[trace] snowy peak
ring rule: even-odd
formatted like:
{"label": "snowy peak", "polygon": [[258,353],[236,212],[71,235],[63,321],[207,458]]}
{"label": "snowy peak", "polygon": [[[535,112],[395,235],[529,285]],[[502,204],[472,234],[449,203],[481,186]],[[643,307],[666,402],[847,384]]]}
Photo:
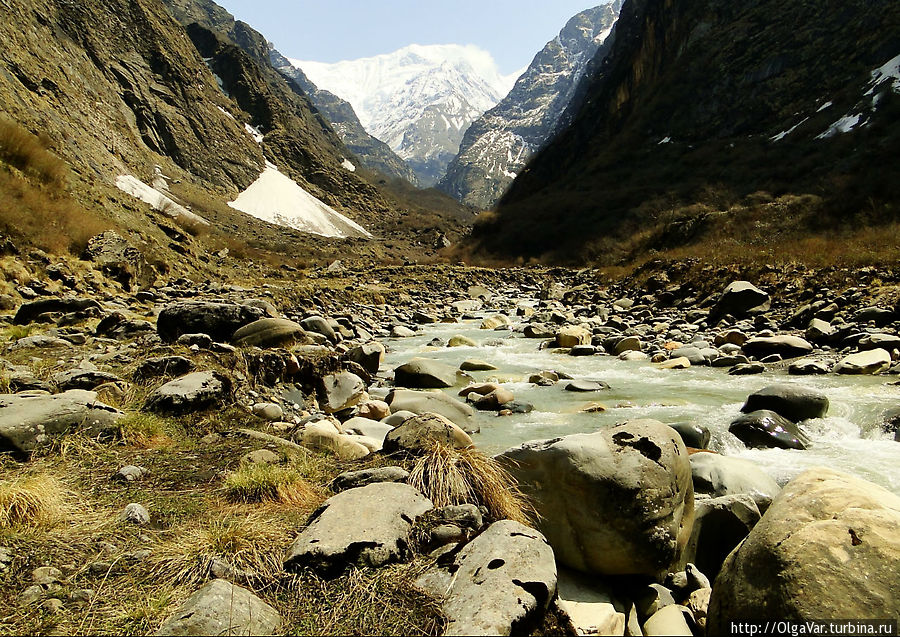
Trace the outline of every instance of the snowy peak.
{"label": "snowy peak", "polygon": [[319,87],[335,94],[351,104],[368,132],[386,143],[415,169],[423,185],[433,184],[443,173],[449,160],[457,153],[463,134],[473,120],[498,103],[514,85],[516,75],[502,76],[489,52],[470,45],[411,45],[392,53],[331,64],[307,61],[290,60]]}

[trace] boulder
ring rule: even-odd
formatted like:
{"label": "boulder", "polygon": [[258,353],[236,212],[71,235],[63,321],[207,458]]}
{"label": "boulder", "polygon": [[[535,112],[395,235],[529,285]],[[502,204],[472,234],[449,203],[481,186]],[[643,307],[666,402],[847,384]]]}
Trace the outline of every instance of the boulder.
{"label": "boulder", "polygon": [[691,361],[686,357],[669,358],[655,365],[659,369],[687,369],[691,367]]}
{"label": "boulder", "polygon": [[472,407],[441,392],[418,391],[405,389],[393,389],[387,396],[386,401],[390,406],[392,412],[407,411],[417,414],[434,413],[442,415],[464,430],[469,431],[474,425],[475,411]]}
{"label": "boulder", "polygon": [[145,401],[144,410],[170,415],[179,415],[191,413],[223,405],[230,400],[232,389],[231,381],[225,376],[215,371],[203,371],[188,374],[166,383],[151,393]]}
{"label": "boulder", "polygon": [[766,473],[756,464],[748,460],[723,456],[712,452],[692,453],[690,460],[694,488],[695,492],[716,497],[739,494],[751,495],[761,513],[765,511],[776,495],[780,492],[780,488],[773,478]]}
{"label": "boulder", "polygon": [[161,636],[217,635],[228,636],[254,635],[265,636],[280,634],[282,620],[277,611],[248,590],[222,579],[214,579],[195,592],[179,606],[178,610],[164,622],[154,635]]}
{"label": "boulder", "polygon": [[611,389],[607,383],[601,381],[581,380],[573,380],[566,385],[564,389],[571,392],[577,392],[586,393]]}
{"label": "boulder", "polygon": [[729,622],[735,618],[752,618],[756,621],[867,618],[898,618],[897,593],[900,583],[900,497],[876,485],[841,472],[823,468],[813,468],[803,473],[788,484],[739,547],[727,557],[716,580],[709,607],[708,634],[723,634],[729,630]]}
{"label": "boulder", "polygon": [[41,314],[52,312],[66,314],[94,310],[99,313],[102,308],[96,300],[84,298],[44,298],[24,303],[18,309],[13,319],[13,323],[17,325],[25,325],[30,323]]}
{"label": "boulder", "polygon": [[709,362],[700,349],[692,346],[687,346],[675,349],[671,353],[671,357],[676,358],[687,358],[691,365],[707,365]]}
{"label": "boulder", "polygon": [[858,350],[863,351],[877,349],[882,349],[887,351],[900,350],[900,336],[892,334],[880,333],[864,334],[857,343]]}
{"label": "boulder", "polygon": [[448,342],[447,347],[476,347],[477,343],[473,340],[467,337],[460,335],[455,335],[450,338]]}
{"label": "boulder", "polygon": [[408,362],[394,369],[394,386],[418,389],[439,388],[453,387],[457,381],[456,369],[449,365],[435,360],[420,358],[414,358]]}
{"label": "boulder", "polygon": [[834,369],[835,372],[841,374],[872,375],[881,373],[889,369],[891,365],[891,356],[886,350],[879,348],[864,351],[849,355],[838,362]]}
{"label": "boulder", "polygon": [[194,364],[190,359],[180,356],[162,356],[158,357],[149,358],[140,363],[134,371],[133,378],[136,382],[144,381],[156,377],[168,375],[171,376],[182,376],[194,370]]}
{"label": "boulder", "polygon": [[133,291],[149,289],[156,281],[157,273],[140,251],[119,234],[112,231],[106,231],[90,239],[83,255],[86,260],[94,262],[105,276],[114,280],[127,290]]}
{"label": "boulder", "polygon": [[360,402],[365,394],[366,384],[360,377],[350,372],[345,371],[324,376],[321,380],[320,387],[320,403],[324,412],[329,413],[339,412],[354,406]]}
{"label": "boulder", "polygon": [[620,355],[626,352],[635,351],[641,351],[643,346],[641,340],[635,336],[628,336],[617,341],[614,350],[615,355]]}
{"label": "boulder", "polygon": [[410,473],[401,467],[395,466],[387,466],[344,472],[338,475],[332,482],[330,486],[335,492],[361,487],[380,482],[388,482],[405,483]]}
{"label": "boulder", "polygon": [[230,340],[239,347],[250,347],[254,346],[263,348],[288,346],[298,342],[306,342],[306,333],[302,326],[293,321],[280,318],[263,318],[237,329]]}
{"label": "boulder", "polygon": [[459,369],[462,371],[492,371],[497,370],[497,367],[484,361],[477,359],[469,359],[461,362]]}
{"label": "boulder", "polygon": [[266,317],[267,313],[264,308],[224,301],[176,301],[163,308],[157,319],[157,331],[161,339],[166,342],[173,342],[183,334],[203,333],[220,342],[227,342],[239,328]]}
{"label": "boulder", "polygon": [[527,338],[538,338],[545,339],[554,338],[556,334],[552,327],[542,323],[532,323],[524,327],[523,332],[523,336]]}
{"label": "boulder", "polygon": [[741,409],[741,413],[749,413],[760,410],[770,410],[795,423],[808,419],[824,417],[828,411],[829,403],[827,396],[813,389],[790,383],[780,383],[767,386],[755,392],[748,397]]}
{"label": "boulder", "polygon": [[758,410],[743,415],[732,421],[729,427],[729,431],[749,447],[762,447],[804,450],[810,442],[794,423],[772,411],[766,410]]}
{"label": "boulder", "polygon": [[691,631],[684,614],[684,607],[676,604],[663,607],[651,616],[642,626],[643,635],[647,637],[666,636],[670,637],[675,636],[679,636],[692,637],[694,633]]}
{"label": "boulder", "polygon": [[704,425],[688,423],[676,423],[669,425],[679,433],[686,447],[698,449],[707,449],[711,438],[711,434],[708,428]]}
{"label": "boulder", "polygon": [[385,353],[385,349],[383,345],[375,341],[371,341],[352,348],[347,354],[348,359],[358,364],[371,375],[377,374]]}
{"label": "boulder", "polygon": [[437,442],[455,448],[466,448],[473,445],[472,439],[463,430],[448,419],[436,413],[426,413],[409,419],[387,433],[384,439],[383,447],[384,453],[393,453],[399,451],[403,451],[411,453],[421,453]]}
{"label": "boulder", "polygon": [[597,579],[569,569],[560,568],[558,572],[557,592],[558,596],[557,605],[568,621],[571,635],[624,635],[626,620],[626,615],[619,610],[620,605],[613,595],[611,586],[605,585]]}
{"label": "boulder", "polygon": [[55,395],[35,394],[0,395],[0,451],[10,451],[19,456],[28,456],[37,445],[46,441],[48,437],[77,431],[94,435],[107,434],[115,431],[117,420],[125,414],[98,401],[96,392],[80,390],[71,390]]}
{"label": "boulder", "polygon": [[760,359],[772,355],[778,355],[786,359],[808,355],[813,350],[813,346],[803,338],[790,335],[778,335],[778,336],[750,338],[742,347],[743,352],[748,356]]}
{"label": "boulder", "polygon": [[710,312],[710,320],[714,322],[727,315],[737,318],[743,318],[752,314],[761,313],[769,310],[770,304],[770,298],[768,294],[747,281],[734,281],[727,286],[718,299]]}
{"label": "boulder", "polygon": [[385,402],[381,400],[368,400],[357,404],[353,412],[354,416],[380,421],[390,415],[391,411],[389,405]]}
{"label": "boulder", "polygon": [[484,319],[480,325],[480,329],[485,330],[491,330],[510,325],[510,320],[506,315],[498,314]]}
{"label": "boulder", "polygon": [[826,363],[811,359],[801,359],[791,364],[788,369],[788,373],[791,375],[803,376],[804,375],[820,375],[828,373],[828,367]]}
{"label": "boulder", "polygon": [[726,557],[749,533],[761,517],[760,511],[750,494],[736,494],[712,498],[697,499],[695,505],[695,517],[691,535],[684,552],[682,560],[684,564],[693,563],[711,579],[715,579]]}
{"label": "boulder", "polygon": [[308,566],[327,577],[338,575],[351,565],[363,567],[377,567],[407,559],[410,554],[410,531],[416,519],[433,508],[432,502],[409,485],[396,483],[381,482],[341,492],[327,500],[310,518],[307,525],[289,548],[284,564],[286,571],[298,571]]}
{"label": "boulder", "polygon": [[687,451],[677,432],[655,420],[636,420],[592,434],[577,434],[555,439],[530,442],[506,451],[497,458],[506,464],[524,492],[533,498],[540,517],[538,527],[548,539],[560,563],[585,572],[612,575],[639,574],[658,576],[678,561],[682,549],[688,539],[693,518],[693,492]]}
{"label": "boulder", "polygon": [[359,441],[340,433],[332,426],[322,423],[310,423],[305,426],[300,435],[300,444],[309,449],[333,453],[337,457],[342,460],[356,460],[367,456],[370,452],[369,448]]}
{"label": "boulder", "polygon": [[302,320],[300,324],[304,330],[310,331],[319,334],[323,336],[333,343],[338,342],[338,337],[330,322],[325,318],[321,316],[311,316]]}
{"label": "boulder", "polygon": [[499,411],[509,404],[514,402],[514,396],[512,392],[504,388],[499,388],[483,395],[473,401],[475,408],[481,411]]}
{"label": "boulder", "polygon": [[416,332],[409,328],[405,326],[401,325],[395,325],[391,330],[391,336],[395,338],[407,338],[416,336]]}
{"label": "boulder", "polygon": [[75,389],[92,390],[105,383],[119,383],[124,381],[113,374],[93,369],[88,369],[77,368],[66,371],[54,375],[53,379],[60,391],[64,391]]}
{"label": "boulder", "polygon": [[507,635],[539,621],[556,591],[557,571],[553,552],[544,537],[538,532],[512,520],[497,521],[457,553],[447,553],[447,559],[440,560],[416,581],[417,586],[443,600],[442,610],[448,621],[444,635]]}
{"label": "boulder", "polygon": [[581,345],[590,345],[592,340],[592,335],[590,331],[581,326],[565,326],[556,332],[556,341],[559,347],[568,348],[572,348]]}

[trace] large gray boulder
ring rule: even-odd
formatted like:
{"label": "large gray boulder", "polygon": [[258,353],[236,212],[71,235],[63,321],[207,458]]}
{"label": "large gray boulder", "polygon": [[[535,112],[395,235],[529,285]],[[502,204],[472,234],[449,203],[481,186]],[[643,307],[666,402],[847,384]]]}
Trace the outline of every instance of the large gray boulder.
{"label": "large gray boulder", "polygon": [[36,317],[45,313],[66,313],[83,312],[95,309],[99,314],[102,308],[96,300],[85,298],[64,298],[50,297],[24,303],[18,309],[13,319],[13,323],[17,325],[25,325],[33,322]]}
{"label": "large gray boulder", "polygon": [[729,432],[736,436],[749,447],[764,447],[803,450],[810,442],[794,423],[772,411],[766,410],[757,410],[738,417],[729,425]]}
{"label": "large gray boulder", "polygon": [[394,369],[394,384],[399,387],[424,389],[453,387],[457,382],[456,368],[439,361],[416,357]]}
{"label": "large gray boulder", "polygon": [[350,372],[345,371],[324,376],[319,387],[320,401],[324,413],[333,413],[345,410],[358,404],[365,394],[366,384],[360,377]]}
{"label": "large gray boulder", "polygon": [[392,412],[407,411],[420,415],[426,413],[437,413],[447,418],[464,430],[469,431],[474,426],[475,412],[474,408],[441,392],[421,391],[400,388],[391,390],[386,398]]}
{"label": "large gray boulder", "polygon": [[529,442],[497,456],[518,481],[523,491],[533,499],[540,518],[538,527],[549,541],[560,563],[584,572],[612,575],[638,574],[656,576],[677,562],[690,533],[694,506],[690,464],[685,446],[675,430],[655,420],[637,420],[591,434],[577,434],[555,439]]}
{"label": "large gray boulder", "polygon": [[465,448],[470,447],[474,444],[470,436],[450,420],[439,414],[425,413],[409,419],[387,433],[384,438],[383,447],[384,453],[392,453],[400,451],[415,454],[425,452],[434,444],[440,444],[455,448]]}
{"label": "large gray boulder", "polygon": [[759,359],[772,355],[778,355],[785,359],[805,356],[813,351],[813,346],[806,340],[797,336],[787,335],[779,335],[768,337],[755,337],[746,341],[742,347],[743,352],[748,356]]}
{"label": "large gray boulder", "polygon": [[308,566],[325,576],[335,576],[350,566],[377,567],[406,559],[409,555],[409,533],[416,518],[433,508],[432,502],[408,484],[380,482],[361,487],[350,489],[329,498],[311,517],[306,528],[298,536],[289,549],[284,564],[286,570],[295,571]]}
{"label": "large gray boulder", "polygon": [[766,387],[751,394],[747,399],[741,409],[742,413],[749,413],[761,410],[770,410],[795,423],[808,419],[824,417],[828,411],[829,403],[828,397],[816,390],[799,385],[787,383],[778,383]]}
{"label": "large gray boulder", "polygon": [[166,383],[151,393],[146,400],[144,410],[169,415],[179,415],[191,413],[223,405],[230,399],[232,386],[230,381],[226,376],[214,371],[203,371],[190,373]]}
{"label": "large gray boulder", "polygon": [[738,544],[745,538],[760,519],[762,514],[750,494],[736,494],[712,498],[697,498],[695,505],[695,519],[690,538],[684,552],[682,559],[682,564],[693,563],[703,573],[713,581],[716,577],[725,559]]}
{"label": "large gray boulder", "polygon": [[761,512],[765,511],[781,490],[778,484],[756,464],[748,460],[723,456],[710,451],[691,454],[690,462],[695,493],[718,497],[739,494],[747,494],[751,496]]}
{"label": "large gray boulder", "polygon": [[287,346],[296,343],[306,342],[306,333],[302,326],[293,321],[280,318],[263,318],[244,326],[235,331],[231,339],[236,346],[247,347],[255,346],[262,348]]}
{"label": "large gray boulder", "polygon": [[90,239],[83,255],[85,259],[94,262],[107,277],[116,281],[126,289],[132,291],[149,289],[157,279],[157,273],[144,256],[142,252],[128,242],[124,237],[112,231],[106,231]]}
{"label": "large gray boulder", "polygon": [[743,318],[751,314],[768,311],[770,306],[770,298],[768,294],[747,281],[734,281],[727,286],[710,312],[710,319],[715,321],[726,315],[731,315],[737,318]]}
{"label": "large gray boulder", "polygon": [[357,346],[351,349],[346,355],[349,360],[358,364],[370,374],[373,376],[377,374],[385,353],[385,347],[376,341],[371,341]]}
{"label": "large gray boulder", "polygon": [[788,484],[739,547],[728,556],[714,585],[709,607],[708,634],[727,634],[731,620],[738,618],[797,621],[860,618],[897,619],[900,615],[897,592],[900,584],[900,497],[878,486],[847,474],[824,468],[813,468],[803,473]]}
{"label": "large gray boulder", "polygon": [[192,636],[197,635],[242,636],[257,635],[266,636],[279,634],[282,622],[281,617],[275,609],[248,590],[222,579],[216,579],[209,582],[190,596],[162,625],[154,635],[161,636]]}
{"label": "large gray boulder", "polygon": [[125,414],[99,401],[95,392],[82,390],[70,390],[56,395],[30,394],[0,395],[0,451],[10,451],[19,456],[28,456],[37,445],[45,441],[51,436],[79,432],[97,435],[115,431],[115,422]]}
{"label": "large gray boulder", "polygon": [[885,349],[877,348],[848,355],[836,364],[834,372],[841,374],[872,375],[881,373],[888,370],[892,363],[890,355]]}
{"label": "large gray boulder", "polygon": [[192,301],[176,301],[163,308],[157,319],[157,331],[162,341],[173,342],[181,335],[201,333],[209,335],[214,341],[227,342],[239,328],[266,317],[268,314],[265,308],[247,304],[241,304],[225,301]]}
{"label": "large gray boulder", "polygon": [[502,520],[496,522],[453,556],[452,560],[439,560],[437,565],[421,576],[416,583],[422,589],[443,600],[442,611],[449,621],[444,635],[509,635],[515,630],[520,630],[541,616],[556,592],[557,572],[553,551],[540,533],[515,521]]}

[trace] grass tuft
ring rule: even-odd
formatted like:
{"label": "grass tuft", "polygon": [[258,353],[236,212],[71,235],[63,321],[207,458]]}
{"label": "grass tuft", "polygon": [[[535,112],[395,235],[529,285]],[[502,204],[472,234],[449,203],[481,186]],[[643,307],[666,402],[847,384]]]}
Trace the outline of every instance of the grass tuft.
{"label": "grass tuft", "polygon": [[0,119],[0,160],[17,169],[30,178],[34,179],[42,184],[59,188],[64,185],[67,173],[66,165],[61,159],[47,150],[42,140],[15,123],[7,119]]}
{"label": "grass tuft", "polygon": [[153,414],[137,412],[127,414],[117,422],[120,436],[125,443],[139,448],[152,449],[158,449],[173,446],[177,438],[181,438],[183,433],[173,421]]}
{"label": "grass tuft", "polygon": [[225,479],[225,488],[229,499],[236,502],[277,502],[294,506],[312,508],[322,500],[324,491],[314,486],[303,477],[300,470],[292,466],[245,463],[236,470],[228,474]]}
{"label": "grass tuft", "polygon": [[67,512],[67,491],[58,480],[50,476],[43,475],[20,478],[0,483],[0,528],[18,528],[51,527],[65,519]]}
{"label": "grass tuft", "polygon": [[533,525],[538,513],[519,489],[516,481],[497,461],[475,449],[455,449],[445,445],[435,444],[423,455],[416,459],[410,473],[408,483],[430,498],[436,507],[469,503],[485,506],[494,520],[511,519],[527,525]]}

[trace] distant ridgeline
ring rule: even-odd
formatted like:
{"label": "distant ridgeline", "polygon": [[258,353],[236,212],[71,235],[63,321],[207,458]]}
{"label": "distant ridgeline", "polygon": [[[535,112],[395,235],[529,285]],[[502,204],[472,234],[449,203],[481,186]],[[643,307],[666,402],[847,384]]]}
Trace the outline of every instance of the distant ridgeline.
{"label": "distant ridgeline", "polygon": [[820,0],[816,2],[785,2],[781,0],[625,0],[611,43],[598,52],[561,121],[569,124],[521,172],[491,218],[476,225],[472,246],[485,252],[512,256],[620,258],[616,246],[658,226],[659,247],[700,240],[711,221],[742,201],[769,201],[788,194],[808,196],[808,205],[783,223],[805,224],[812,230],[893,220],[900,195],[900,141],[900,4],[894,0]]}

